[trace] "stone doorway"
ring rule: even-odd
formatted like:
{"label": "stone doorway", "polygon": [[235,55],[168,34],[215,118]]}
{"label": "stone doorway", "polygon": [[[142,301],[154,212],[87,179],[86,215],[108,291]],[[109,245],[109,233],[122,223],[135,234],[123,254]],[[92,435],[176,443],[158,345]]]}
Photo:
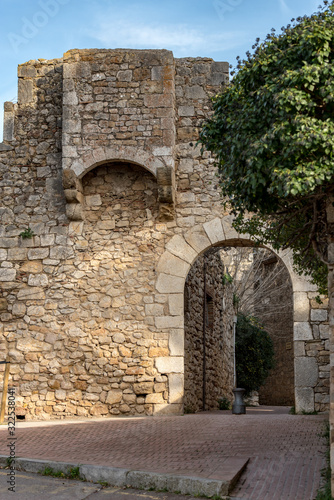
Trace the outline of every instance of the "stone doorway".
{"label": "stone doorway", "polygon": [[186,278],[184,296],[185,334],[185,344],[184,403],[186,412],[217,409],[219,398],[224,397],[233,400],[232,390],[234,383],[234,354],[233,324],[238,312],[255,317],[261,322],[273,340],[275,352],[275,366],[265,384],[260,390],[260,403],[267,405],[294,405],[293,311],[292,290],[290,277],[282,261],[270,250],[245,247],[214,247],[196,259]]}
{"label": "stone doorway", "polygon": [[273,342],[275,354],[275,365],[265,383],[259,390],[259,400],[260,404],[275,406],[291,406],[295,405],[294,396],[294,357],[293,334],[293,293],[291,279],[286,267],[280,258],[273,252],[267,248],[224,247],[222,251],[222,257],[233,282],[233,288],[236,299],[236,310],[243,315],[255,317],[269,334]]}
{"label": "stone doorway", "polygon": [[[169,315],[159,320],[159,324],[164,328],[160,331],[168,333],[170,357],[156,358],[156,367],[169,377],[169,407],[165,409],[156,408],[154,413],[159,413],[163,410],[172,413],[179,413],[183,411],[184,395],[184,365],[185,351],[184,316],[180,309],[173,306],[177,302],[184,301],[184,287],[189,270],[197,258],[213,247],[248,247],[253,246],[252,242],[236,232],[231,225],[230,217],[214,219],[191,229],[184,236],[176,235],[167,242],[165,251],[159,261],[157,268],[157,277],[155,286],[158,293],[165,297],[170,305]],[[315,287],[304,278],[297,275],[293,270],[291,254],[288,250],[279,254],[274,254],[281,259],[290,277],[293,297],[293,345],[294,367],[294,396],[296,411],[323,411],[328,401],[328,379],[327,358],[321,359],[321,348],[326,346],[328,325],[320,321],[325,315],[316,312],[319,308],[315,299],[317,293]],[[326,308],[326,303],[319,307]]]}

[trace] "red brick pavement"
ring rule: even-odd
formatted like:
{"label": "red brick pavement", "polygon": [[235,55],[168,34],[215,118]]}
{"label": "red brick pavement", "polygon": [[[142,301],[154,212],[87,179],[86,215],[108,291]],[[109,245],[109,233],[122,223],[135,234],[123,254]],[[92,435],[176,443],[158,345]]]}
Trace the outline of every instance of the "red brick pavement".
{"label": "red brick pavement", "polygon": [[[229,412],[205,413],[175,417],[116,418],[75,422],[18,422],[16,433],[16,454],[20,457],[119,467],[128,469],[177,474],[219,479],[223,479],[231,464],[232,457],[249,457],[251,461],[231,497],[252,500],[313,500],[321,480],[320,470],[324,465],[324,441],[320,436],[324,429],[325,416],[300,416],[287,414],[287,409],[265,407],[260,410],[247,409],[247,415],[233,415]],[[0,432],[0,455],[6,455],[6,427],[1,427]]]}

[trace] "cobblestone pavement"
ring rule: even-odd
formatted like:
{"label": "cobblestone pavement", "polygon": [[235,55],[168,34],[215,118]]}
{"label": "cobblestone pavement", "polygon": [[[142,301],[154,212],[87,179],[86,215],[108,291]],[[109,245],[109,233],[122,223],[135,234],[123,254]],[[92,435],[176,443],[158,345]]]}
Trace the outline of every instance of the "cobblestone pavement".
{"label": "cobblestone pavement", "polygon": [[[231,497],[252,500],[313,500],[321,480],[320,471],[325,464],[324,454],[325,446],[322,437],[327,415],[289,415],[287,408],[262,407],[258,409],[247,409],[247,415],[233,415],[229,412],[202,413],[193,415],[161,417],[97,419],[87,421],[19,422],[16,431],[16,454],[20,457],[129,468],[160,473],[170,473],[217,479],[223,477],[230,463],[226,458],[249,457],[250,461]],[[6,440],[1,438],[7,429],[3,426],[0,430],[0,454],[7,455]]]}

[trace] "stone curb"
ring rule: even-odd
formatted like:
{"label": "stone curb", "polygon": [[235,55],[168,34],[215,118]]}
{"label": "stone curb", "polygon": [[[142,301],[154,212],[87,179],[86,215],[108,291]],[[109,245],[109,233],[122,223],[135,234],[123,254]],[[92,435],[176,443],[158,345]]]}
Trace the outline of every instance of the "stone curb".
{"label": "stone curb", "polygon": [[[230,479],[222,480],[169,474],[165,474],[112,467],[92,465],[80,465],[76,463],[63,462],[44,460],[20,458],[15,457],[15,469],[28,472],[38,473],[47,467],[66,473],[72,468],[79,467],[79,473],[85,480],[95,482],[106,482],[113,486],[125,486],[133,488],[147,490],[151,488],[157,490],[165,490],[184,494],[212,497],[216,495],[222,497],[227,496],[236,483],[248,462],[248,458],[241,461],[239,470]],[[0,454],[0,468],[6,468],[8,457]]]}

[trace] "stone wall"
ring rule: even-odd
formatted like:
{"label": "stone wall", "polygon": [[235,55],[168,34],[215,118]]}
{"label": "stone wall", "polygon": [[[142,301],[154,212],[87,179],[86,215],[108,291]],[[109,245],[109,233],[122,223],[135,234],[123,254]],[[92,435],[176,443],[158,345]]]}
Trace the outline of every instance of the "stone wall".
{"label": "stone wall", "polygon": [[[184,403],[186,411],[196,411],[218,409],[218,398],[224,396],[233,401],[233,384],[234,364],[233,355],[234,351],[233,326],[233,321],[235,313],[233,305],[233,292],[230,284],[224,282],[224,265],[221,260],[219,251],[206,253],[196,260],[188,274],[185,287],[185,360]],[[205,392],[205,403],[203,406],[203,398]],[[204,330],[204,313],[206,317]]]}
{"label": "stone wall", "polygon": [[262,259],[261,268],[256,282],[258,290],[254,313],[261,321],[273,341],[275,356],[275,365],[265,383],[259,390],[259,403],[265,405],[294,406],[294,354],[293,331],[293,296],[290,278],[287,270],[282,262],[271,253],[268,252],[257,257]]}
{"label": "stone wall", "polygon": [[[4,141],[0,146],[0,320],[0,356],[11,360],[11,381],[17,388],[18,413],[29,418],[63,418],[67,416],[160,414],[182,412],[184,385],[184,283],[191,265],[201,253],[223,241],[242,245],[240,237],[231,226],[232,218],[222,206],[212,159],[196,145],[200,123],[211,112],[210,98],[228,78],[228,64],[205,58],[175,59],[170,51],[102,50],[72,50],[59,59],[31,61],[18,67],[18,104],[6,103]],[[306,295],[314,290],[305,280],[294,277],[294,292],[307,310]],[[314,387],[307,385],[309,380],[299,379],[300,407],[314,399]],[[308,339],[310,322],[295,317],[304,326],[296,328],[298,342]],[[310,351],[302,356],[302,363],[317,362],[322,351]]]}

